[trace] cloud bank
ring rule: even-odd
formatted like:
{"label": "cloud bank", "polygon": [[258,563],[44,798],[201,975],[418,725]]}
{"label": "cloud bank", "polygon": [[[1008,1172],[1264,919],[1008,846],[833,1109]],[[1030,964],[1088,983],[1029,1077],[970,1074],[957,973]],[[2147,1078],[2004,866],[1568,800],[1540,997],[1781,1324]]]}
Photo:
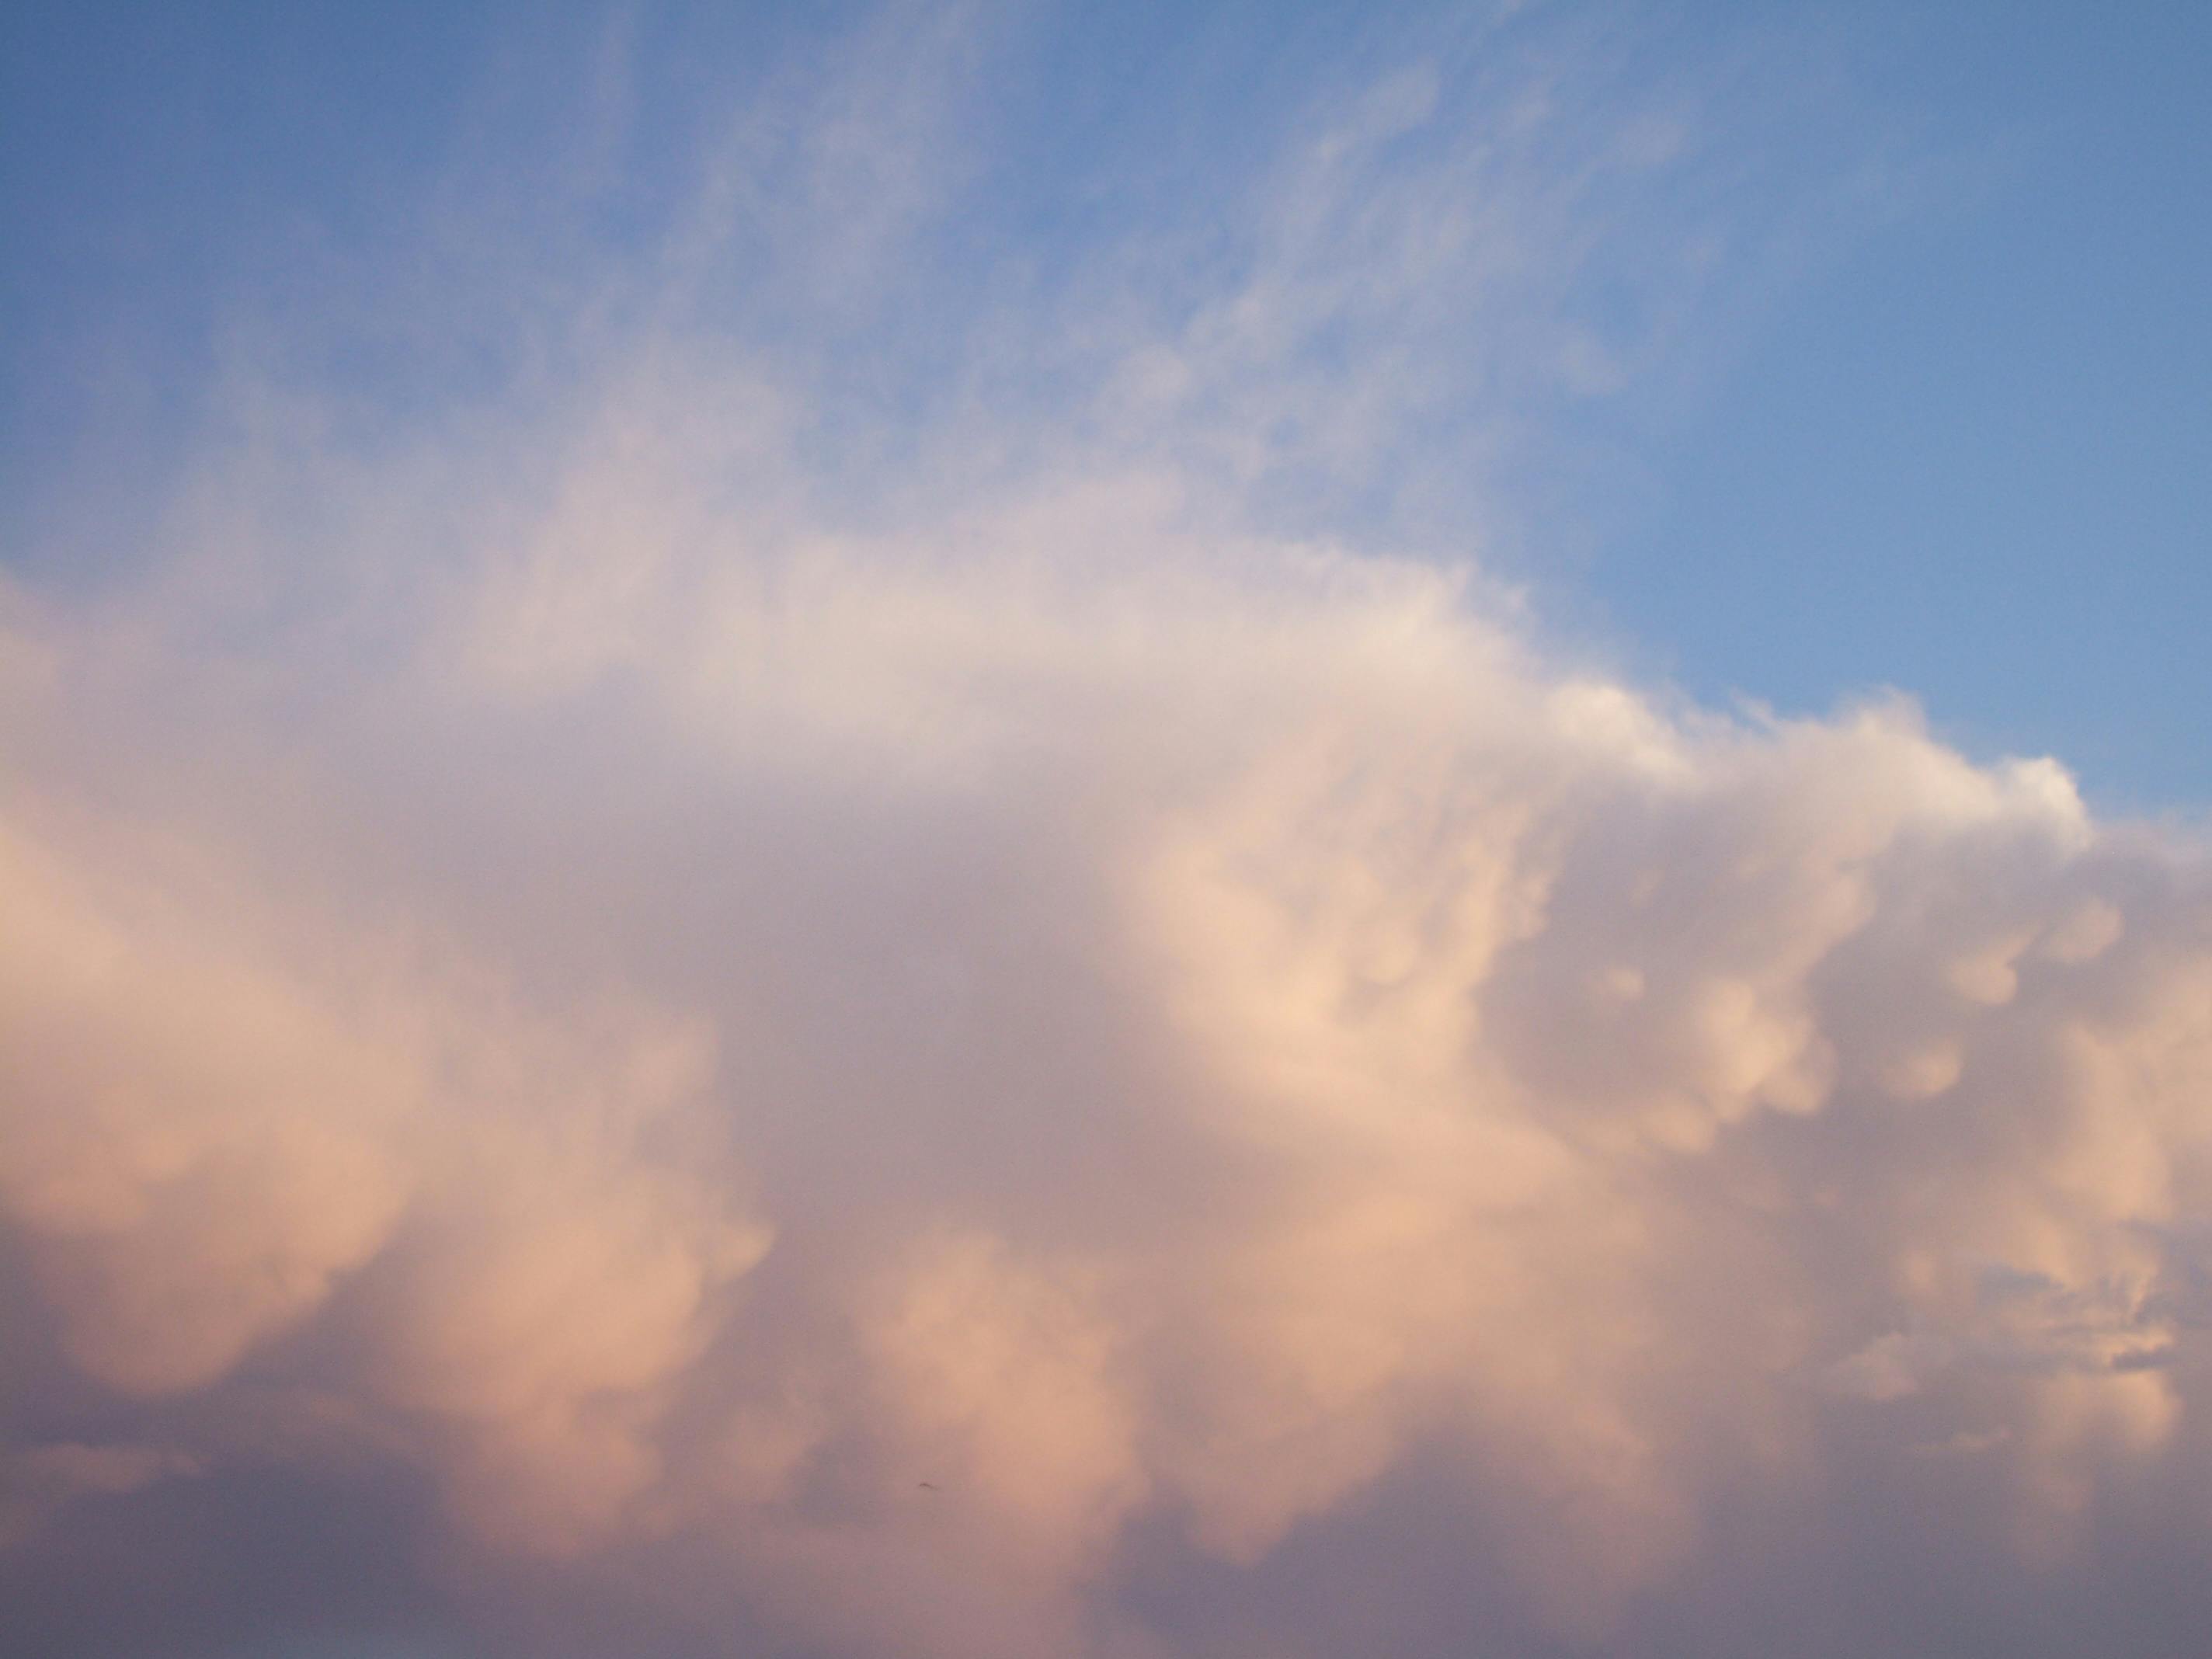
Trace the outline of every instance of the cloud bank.
{"label": "cloud bank", "polygon": [[[932,389],[845,387],[948,185],[890,162],[957,121],[975,37],[891,14],[836,60],[764,91],[659,250],[598,294],[518,292],[500,386],[401,417],[335,385],[296,340],[240,365],[141,552],[100,584],[17,578],[0,592],[0,1584],[41,1653],[387,1652],[884,1656],[2166,1652],[2201,1615],[2212,1014],[2212,861],[2174,836],[2094,821],[2052,762],[1970,763],[1892,697],[1802,721],[1697,710],[1562,658],[1470,567],[1282,526],[1306,479],[1352,493],[1388,472],[1442,377],[1494,373],[1486,410],[1627,372],[1575,316],[1529,310],[1607,218],[1603,181],[1675,166],[1688,137],[1650,113],[1560,117],[1579,58],[1516,64],[1517,98],[1478,120],[1431,65],[1398,70],[1302,118],[1231,251],[1192,295],[1143,287],[1146,259],[997,306],[963,322],[969,368]],[[772,246],[771,307],[834,265],[806,330],[750,338],[701,296]]]}

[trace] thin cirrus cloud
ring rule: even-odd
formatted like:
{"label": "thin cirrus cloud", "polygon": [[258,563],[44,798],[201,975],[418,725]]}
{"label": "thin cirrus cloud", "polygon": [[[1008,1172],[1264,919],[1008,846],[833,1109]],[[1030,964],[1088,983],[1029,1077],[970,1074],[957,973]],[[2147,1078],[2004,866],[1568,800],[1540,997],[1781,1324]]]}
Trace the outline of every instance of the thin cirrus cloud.
{"label": "thin cirrus cloud", "polygon": [[[1696,187],[1732,106],[1708,88],[1614,108],[1600,42],[1544,34],[1513,56],[1440,50],[1300,106],[1224,230],[1131,233],[963,306],[930,252],[988,165],[963,138],[993,68],[987,28],[895,12],[775,77],[698,142],[695,186],[645,249],[476,242],[450,197],[412,249],[456,274],[452,330],[351,278],[235,356],[142,552],[99,583],[19,577],[0,592],[0,1578],[39,1651],[1215,1656],[1366,1652],[2164,1651],[2201,1612],[2206,1081],[2212,1061],[2212,865],[2175,837],[2094,819],[2052,762],[1970,763],[1893,697],[1798,721],[1686,708],[1541,644],[1511,592],[1382,540],[1362,491],[1433,487],[1436,430],[1477,457],[1515,454],[1525,411],[1626,386],[1698,305],[1701,229],[1668,242],[1632,203]],[[497,377],[392,404],[330,368],[349,326],[448,368],[507,291]],[[1551,303],[1630,247],[1651,252],[1634,325]],[[912,344],[866,368],[910,297],[956,343],[940,375]],[[620,37],[600,62],[605,110],[629,108]],[[605,190],[615,113],[574,190]],[[784,320],[750,328],[737,276]]]}

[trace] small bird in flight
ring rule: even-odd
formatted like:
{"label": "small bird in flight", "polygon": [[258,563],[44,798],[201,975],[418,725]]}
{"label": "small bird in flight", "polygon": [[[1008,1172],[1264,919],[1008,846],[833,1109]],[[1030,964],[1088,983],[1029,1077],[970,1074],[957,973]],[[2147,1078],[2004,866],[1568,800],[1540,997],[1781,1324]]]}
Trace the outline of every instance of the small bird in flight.
{"label": "small bird in flight", "polygon": [[920,1489],[933,1492],[940,1490],[936,1484],[927,1480],[917,1482]]}

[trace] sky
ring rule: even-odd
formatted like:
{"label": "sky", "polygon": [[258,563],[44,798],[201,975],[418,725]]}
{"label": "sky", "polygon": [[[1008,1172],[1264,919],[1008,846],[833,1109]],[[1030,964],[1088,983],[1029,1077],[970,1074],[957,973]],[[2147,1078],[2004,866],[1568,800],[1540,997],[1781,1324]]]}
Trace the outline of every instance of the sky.
{"label": "sky", "polygon": [[1478,6],[15,7],[0,27],[0,1653],[286,1659],[887,1659],[2172,1654],[2205,1621],[2212,1306],[2212,763],[2198,734],[2212,603],[2206,15],[2187,7],[1557,4]]}

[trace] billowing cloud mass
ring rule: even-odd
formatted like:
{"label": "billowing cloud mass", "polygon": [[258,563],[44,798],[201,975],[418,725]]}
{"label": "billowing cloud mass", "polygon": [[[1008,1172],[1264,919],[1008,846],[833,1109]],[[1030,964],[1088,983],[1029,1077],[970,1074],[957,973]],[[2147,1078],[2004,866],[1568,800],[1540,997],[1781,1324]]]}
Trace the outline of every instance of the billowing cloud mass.
{"label": "billowing cloud mass", "polygon": [[[982,368],[852,416],[840,369],[870,338],[868,287],[939,211],[909,152],[945,110],[863,96],[886,65],[953,49],[901,26],[752,125],[654,261],[654,298],[518,298],[536,366],[399,419],[284,357],[243,366],[134,557],[96,583],[21,574],[0,591],[0,1583],[40,1654],[373,1652],[1017,1656],[2172,1652],[2205,1613],[2206,1319],[2212,1312],[2212,860],[2173,834],[2094,821],[2053,762],[1970,763],[1892,696],[1807,720],[1702,711],[1550,649],[1470,562],[1282,528],[1295,479],[1370,483],[1446,374],[1583,384],[1605,351],[1571,315],[1544,345],[1528,308],[1614,178],[1641,178],[1691,141],[1633,111],[1559,163],[1563,71],[1477,121],[1426,71],[1396,71],[1297,131],[1207,287],[1005,296],[962,337]],[[834,261],[821,350],[774,351],[701,311],[708,271],[748,234],[775,246],[774,307]],[[741,234],[734,179],[770,192]]]}

